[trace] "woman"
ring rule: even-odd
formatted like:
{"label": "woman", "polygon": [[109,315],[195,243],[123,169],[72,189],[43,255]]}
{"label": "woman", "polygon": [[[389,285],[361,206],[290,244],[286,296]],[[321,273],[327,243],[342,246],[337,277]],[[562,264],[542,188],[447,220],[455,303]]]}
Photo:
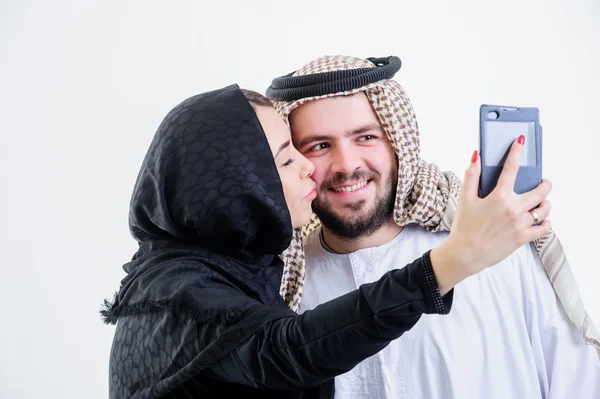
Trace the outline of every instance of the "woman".
{"label": "woman", "polygon": [[[452,245],[442,245],[413,263],[389,273],[377,281],[298,316],[288,308],[279,293],[283,265],[278,255],[289,246],[293,230],[309,220],[315,185],[310,178],[314,167],[291,145],[289,130],[265,97],[248,91],[242,92],[236,85],[192,97],[171,110],[159,127],[143,163],[131,201],[130,230],[139,243],[139,251],[124,267],[127,274],[114,301],[102,313],[107,322],[117,324],[110,360],[110,398],[293,398],[332,397],[332,377],[346,372],[412,327],[424,313],[448,313],[452,302],[452,287],[458,282],[509,255],[515,248],[498,245],[507,239],[499,234],[491,237],[477,231],[480,210],[459,209]],[[499,219],[497,225],[510,232],[510,222]]]}

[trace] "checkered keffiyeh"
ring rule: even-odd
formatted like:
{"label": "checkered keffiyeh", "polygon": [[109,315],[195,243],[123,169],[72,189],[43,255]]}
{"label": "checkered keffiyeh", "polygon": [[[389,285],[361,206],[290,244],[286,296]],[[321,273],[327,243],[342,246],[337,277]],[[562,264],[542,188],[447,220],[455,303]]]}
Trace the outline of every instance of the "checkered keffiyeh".
{"label": "checkered keffiyeh", "polygon": [[[398,157],[398,180],[393,220],[401,227],[416,222],[430,232],[450,231],[456,211],[462,183],[453,172],[443,172],[434,164],[428,163],[420,159],[420,149],[419,132],[416,117],[409,99],[401,86],[395,80],[385,79],[357,89],[314,97],[303,98],[295,101],[275,101],[277,110],[289,124],[288,117],[295,108],[307,102],[323,98],[364,92],[370,101],[389,140]],[[556,294],[570,319],[578,328],[586,342],[595,346],[600,357],[600,337],[585,309],[575,280],[561,244],[554,231],[533,242]],[[305,276],[305,263],[302,240],[317,230],[321,223],[314,213],[308,224],[295,232],[290,246],[281,256],[285,264],[281,289],[281,294],[290,308],[297,312],[302,295]],[[297,71],[293,76],[302,76],[326,72],[362,68],[371,68],[376,65],[365,59],[343,56],[325,56],[309,63]]]}

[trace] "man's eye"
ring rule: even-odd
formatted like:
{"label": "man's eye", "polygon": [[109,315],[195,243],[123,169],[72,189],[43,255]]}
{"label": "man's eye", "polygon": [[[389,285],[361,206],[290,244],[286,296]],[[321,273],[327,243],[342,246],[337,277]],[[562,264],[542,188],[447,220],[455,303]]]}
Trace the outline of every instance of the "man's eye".
{"label": "man's eye", "polygon": [[328,147],[328,144],[326,143],[319,143],[308,149],[308,152],[312,152],[317,151],[324,149]]}
{"label": "man's eye", "polygon": [[360,137],[359,140],[366,141],[368,141],[376,138],[375,136],[371,135],[367,135]]}

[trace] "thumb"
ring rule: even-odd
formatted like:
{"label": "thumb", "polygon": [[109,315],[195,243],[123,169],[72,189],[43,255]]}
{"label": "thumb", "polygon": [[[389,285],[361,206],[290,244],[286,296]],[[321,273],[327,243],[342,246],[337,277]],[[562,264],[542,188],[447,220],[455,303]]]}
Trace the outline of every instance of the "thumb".
{"label": "thumb", "polygon": [[460,201],[466,203],[470,203],[474,201],[478,198],[479,184],[479,180],[481,172],[481,164],[479,155],[478,151],[474,151],[472,156],[470,165],[465,172],[461,196]]}

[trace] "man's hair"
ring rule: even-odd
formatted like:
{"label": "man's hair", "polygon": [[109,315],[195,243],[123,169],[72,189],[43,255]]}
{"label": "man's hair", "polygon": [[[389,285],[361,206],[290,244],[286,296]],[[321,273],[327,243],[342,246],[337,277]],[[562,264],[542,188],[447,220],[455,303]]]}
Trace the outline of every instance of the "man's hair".
{"label": "man's hair", "polygon": [[258,92],[246,89],[241,89],[241,91],[249,102],[252,107],[255,108],[259,106],[263,106],[272,107],[273,103],[266,97]]}

